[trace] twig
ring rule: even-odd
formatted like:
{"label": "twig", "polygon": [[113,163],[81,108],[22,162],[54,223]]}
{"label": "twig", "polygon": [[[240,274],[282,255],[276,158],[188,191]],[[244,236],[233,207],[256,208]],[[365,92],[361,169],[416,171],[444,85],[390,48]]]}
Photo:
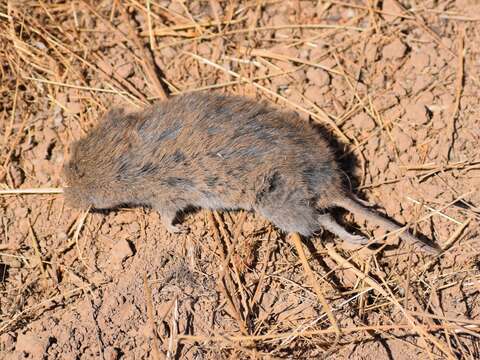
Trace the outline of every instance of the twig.
{"label": "twig", "polygon": [[83,86],[58,82],[44,79],[25,76],[23,78],[26,80],[30,80],[38,82],[43,83],[59,86],[81,90],[96,92],[111,93],[121,95],[128,95],[128,92],[124,91],[114,90],[116,89],[110,89],[96,88],[87,86]]}
{"label": "twig", "polygon": [[424,204],[408,196],[406,196],[406,199],[418,205],[421,205],[432,212],[441,216],[448,220],[460,225],[463,223],[459,221],[441,212],[441,211]]}
{"label": "twig", "polygon": [[[41,308],[46,306],[51,303],[54,303],[62,299],[66,300],[66,299],[70,298],[78,293],[91,289],[95,285],[90,285],[83,287],[74,289],[70,291],[56,295],[40,302],[27,308],[22,311],[17,313],[7,321],[0,327],[0,334],[2,334],[7,328],[13,324],[23,316],[35,310],[41,309]],[[101,285],[96,285],[97,287],[104,284],[99,284]]]}
{"label": "twig", "polygon": [[169,340],[167,355],[167,359],[172,359],[176,354],[177,345],[178,339],[178,320],[179,316],[178,309],[178,298],[175,299],[175,304],[173,308],[172,325],[172,329]]}
{"label": "twig", "polygon": [[454,145],[456,129],[455,122],[459,112],[461,95],[462,95],[463,84],[464,70],[464,47],[465,29],[462,27],[460,31],[458,49],[458,61],[456,77],[456,92],[455,101],[452,105],[450,109],[451,117],[448,126],[449,145],[447,149],[447,153],[446,155],[447,161],[450,159]]}
{"label": "twig", "polygon": [[438,260],[439,257],[449,249],[453,246],[453,245],[460,237],[464,231],[468,226],[470,223],[473,217],[469,217],[463,224],[461,223],[459,227],[456,230],[445,243],[442,247],[442,253],[438,255],[433,259],[426,263],[420,273],[424,273],[424,272],[429,270]]}
{"label": "twig", "polygon": [[439,18],[441,19],[452,20],[461,21],[472,22],[476,22],[480,21],[480,17],[471,17],[456,15],[440,15]]}
{"label": "twig", "polygon": [[331,245],[327,246],[329,256],[333,259],[340,265],[351,271],[358,277],[367,283],[384,296],[391,300],[391,301],[404,315],[406,319],[422,338],[428,339],[432,343],[450,359],[453,359],[452,355],[447,350],[443,344],[439,342],[436,338],[429,334],[424,327],[416,322],[414,318],[411,317],[403,306],[399,302],[387,286],[383,287],[376,281],[366,274],[357,269],[353,264],[345,259],[337,253]]}
{"label": "twig", "polygon": [[[230,308],[233,316],[237,322],[243,334],[247,334],[247,328],[239,310],[237,306],[234,301],[234,298],[230,294],[228,287],[228,284],[232,284],[232,280],[230,275],[228,272],[223,275],[223,279],[219,279],[220,287],[221,291],[225,297]],[[221,241],[220,236],[212,211],[208,211],[207,214],[210,225],[212,227],[214,234],[213,238],[216,242],[220,252],[223,264],[225,264],[226,255],[223,249]]]}
{"label": "twig", "polygon": [[78,239],[79,239],[79,235],[85,221],[85,220],[89,213],[90,209],[90,206],[88,209],[84,211],[78,219],[77,222],[74,234],[73,235],[73,239],[72,239],[75,243],[78,254],[79,259],[87,269],[92,270],[86,263],[83,258]]}
{"label": "twig", "polygon": [[61,188],[27,188],[25,189],[0,189],[0,195],[19,195],[38,194],[59,194],[63,193],[63,189]]}
{"label": "twig", "polygon": [[161,358],[159,349],[160,348],[157,335],[153,309],[152,294],[151,289],[148,283],[147,273],[143,274],[144,289],[146,302],[147,316],[151,334],[152,344],[153,356],[154,360],[160,360]]}
{"label": "twig", "polygon": [[293,233],[289,236],[294,245],[298,254],[301,263],[308,278],[323,308],[329,319],[331,324],[335,331],[336,337],[334,342],[332,345],[333,347],[337,343],[340,337],[341,331],[338,325],[338,323],[329,306],[317,281],[313,272],[310,267],[304,251],[300,236],[298,233]]}
{"label": "twig", "polygon": [[[179,340],[194,342],[222,342],[226,340],[241,342],[264,341],[272,340],[279,341],[293,336],[302,337],[311,337],[336,333],[334,328],[330,327],[331,328],[317,330],[298,332],[294,332],[275,334],[275,333],[263,335],[248,335],[244,336],[240,335],[232,336],[206,336],[184,335],[179,335]],[[346,334],[350,333],[365,332],[374,332],[379,333],[387,331],[402,330],[407,330],[412,327],[408,324],[390,324],[388,325],[379,325],[363,326],[342,328],[342,333]],[[444,325],[435,325],[428,328],[428,331],[441,331],[446,328],[460,333],[465,332],[470,333],[469,329],[479,330],[480,326],[470,325],[465,326],[442,324]]]}
{"label": "twig", "polygon": [[[338,29],[358,31],[361,32],[366,30],[360,27],[347,26],[343,25],[325,24],[288,24],[286,25],[268,26],[252,28],[247,28],[228,31],[220,34],[216,34],[199,37],[197,39],[201,40],[210,39],[221,36],[225,36],[251,32],[269,31],[287,29]],[[158,29],[154,31],[154,36],[163,36],[167,35],[171,36],[171,33],[165,34],[163,29]],[[143,36],[149,36],[148,32],[141,32],[140,35]]]}
{"label": "twig", "polygon": [[[152,54],[153,49],[150,49],[150,52],[146,50],[144,46],[141,42],[138,36],[136,31],[131,24],[125,7],[120,5],[120,7],[124,20],[128,27],[130,32],[130,38],[133,42],[137,48],[142,54],[142,59],[141,64],[144,71],[154,88],[156,95],[162,100],[166,100],[167,96],[164,90],[160,80],[156,73],[156,68],[155,61]],[[149,31],[149,36],[151,33]]]}
{"label": "twig", "polygon": [[28,217],[29,231],[29,232],[34,250],[36,256],[42,273],[46,281],[47,277],[48,279],[47,273],[42,255],[40,249],[39,243],[30,220]]}

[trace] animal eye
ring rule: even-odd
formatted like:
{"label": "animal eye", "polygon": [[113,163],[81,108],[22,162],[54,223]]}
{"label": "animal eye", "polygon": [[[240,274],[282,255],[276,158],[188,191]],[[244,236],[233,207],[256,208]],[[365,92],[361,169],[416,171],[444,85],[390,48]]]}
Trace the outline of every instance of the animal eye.
{"label": "animal eye", "polygon": [[79,168],[77,164],[71,164],[71,169],[72,171],[76,176],[80,177],[80,178],[84,176],[84,171],[83,171]]}

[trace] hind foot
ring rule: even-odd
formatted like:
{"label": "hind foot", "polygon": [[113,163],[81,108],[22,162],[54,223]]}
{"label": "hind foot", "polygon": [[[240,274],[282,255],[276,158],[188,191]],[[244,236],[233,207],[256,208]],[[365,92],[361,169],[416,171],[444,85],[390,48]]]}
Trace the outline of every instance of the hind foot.
{"label": "hind foot", "polygon": [[188,233],[189,229],[188,226],[182,225],[177,225],[167,224],[169,225],[165,225],[167,230],[170,234],[184,234]]}
{"label": "hind foot", "polygon": [[171,234],[184,234],[188,233],[188,226],[184,225],[173,225],[171,224],[167,226],[167,231]]}
{"label": "hind foot", "polygon": [[363,236],[359,235],[355,235],[351,234],[336,222],[330,214],[323,214],[318,216],[318,220],[319,224],[325,229],[338,237],[344,241],[350,244],[357,245],[364,245],[368,243],[369,239]]}
{"label": "hind foot", "polygon": [[342,239],[342,240],[350,244],[355,245],[364,245],[368,244],[369,240],[369,239],[363,236],[359,235],[355,235],[348,233],[346,233],[350,236],[343,238]]}

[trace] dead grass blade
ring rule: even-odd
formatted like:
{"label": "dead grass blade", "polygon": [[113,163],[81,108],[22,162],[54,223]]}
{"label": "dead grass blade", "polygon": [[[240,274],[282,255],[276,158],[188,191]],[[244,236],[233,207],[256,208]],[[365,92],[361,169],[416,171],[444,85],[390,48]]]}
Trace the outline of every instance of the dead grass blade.
{"label": "dead grass blade", "polygon": [[448,124],[449,136],[449,145],[447,149],[446,158],[448,162],[450,160],[452,151],[454,146],[455,134],[456,130],[455,125],[455,121],[458,115],[460,107],[460,101],[462,93],[464,73],[464,48],[465,34],[465,30],[462,26],[458,39],[458,62],[456,76],[455,97],[455,101],[450,108],[450,112],[451,116]]}
{"label": "dead grass blade", "polygon": [[335,340],[331,347],[334,347],[339,340],[341,335],[341,331],[338,325],[338,323],[330,307],[327,302],[311,268],[306,257],[304,252],[303,247],[299,233],[294,233],[289,236],[294,245],[298,255],[303,268],[316,294],[318,299],[322,306],[330,321],[331,325],[335,331]]}
{"label": "dead grass blade", "polygon": [[60,188],[26,188],[24,189],[0,189],[0,195],[21,195],[42,194],[62,194],[64,189]]}
{"label": "dead grass blade", "polygon": [[[404,307],[400,303],[383,280],[385,286],[383,287],[376,281],[366,274],[357,269],[353,264],[342,257],[334,249],[332,245],[327,246],[329,256],[339,265],[355,274],[358,278],[363,280],[382,295],[386,297],[401,311],[412,328],[417,332],[419,336],[425,340],[429,340],[433,344],[449,359],[455,359],[442,342],[430,334],[429,334],[427,330],[413,318],[408,313]],[[425,351],[430,352],[426,348]]]}
{"label": "dead grass blade", "polygon": [[143,278],[145,297],[146,301],[147,317],[150,329],[152,342],[153,358],[155,360],[159,360],[163,357],[160,356],[160,345],[158,342],[158,337],[156,329],[153,304],[151,288],[148,282],[147,274],[144,272]]}
{"label": "dead grass blade", "polygon": [[147,51],[137,35],[137,33],[131,24],[127,12],[123,6],[119,5],[125,22],[128,26],[129,30],[129,36],[131,40],[135,46],[142,54],[141,58],[141,64],[145,73],[149,79],[153,87],[155,94],[162,100],[166,100],[167,96],[165,92],[162,84],[160,80],[157,75],[156,67],[154,59],[152,55],[153,50]]}

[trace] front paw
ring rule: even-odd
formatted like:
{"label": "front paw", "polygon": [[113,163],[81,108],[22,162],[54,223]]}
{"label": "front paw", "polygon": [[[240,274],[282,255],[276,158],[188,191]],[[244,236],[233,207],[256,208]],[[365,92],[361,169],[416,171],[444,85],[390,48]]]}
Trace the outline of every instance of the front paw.
{"label": "front paw", "polygon": [[188,233],[189,229],[186,225],[174,225],[170,224],[166,226],[168,232],[172,234],[184,234]]}

